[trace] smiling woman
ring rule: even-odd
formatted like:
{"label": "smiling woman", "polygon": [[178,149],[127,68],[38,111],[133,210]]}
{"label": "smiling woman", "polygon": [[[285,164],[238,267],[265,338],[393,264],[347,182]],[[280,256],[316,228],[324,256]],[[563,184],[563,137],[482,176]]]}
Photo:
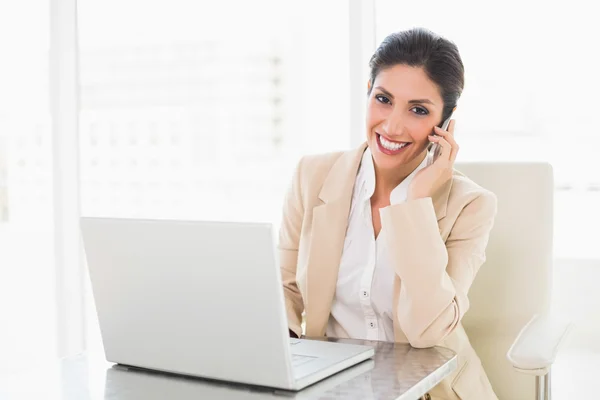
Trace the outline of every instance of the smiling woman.
{"label": "smiling woman", "polygon": [[[383,170],[400,168],[400,164],[404,164],[404,174],[395,173],[396,177],[392,182],[401,180],[417,167],[423,159],[425,149],[430,143],[429,136],[434,125],[441,126],[442,122],[449,117],[455,108],[464,86],[464,67],[456,45],[440,37],[432,38],[431,33],[425,30],[416,29],[391,34],[383,41],[370,60],[371,73],[368,88],[369,99],[367,105],[367,137],[370,149],[377,149],[373,153],[377,167]],[[385,157],[399,155],[399,157]]]}
{"label": "smiling woman", "polygon": [[[305,332],[307,336],[347,337],[408,343],[415,347],[445,346],[457,352],[459,366],[454,374],[440,383],[429,393],[435,399],[497,399],[495,394],[461,324],[461,319],[469,307],[468,291],[479,268],[485,259],[485,250],[496,213],[496,196],[452,169],[459,148],[454,138],[454,121],[444,131],[438,126],[453,113],[464,84],[464,69],[458,50],[452,42],[425,29],[414,29],[389,35],[371,57],[366,118],[366,142],[356,150],[306,157],[300,161],[285,201],[279,243],[282,274],[290,330],[293,335],[302,335],[301,316],[305,312]],[[429,150],[434,142],[443,150],[435,159]]]}
{"label": "smiling woman", "polygon": [[[369,84],[369,97],[366,116],[367,132],[367,140],[375,162],[377,175],[383,185],[387,182],[394,188],[403,180],[422,162],[426,155],[426,150],[433,141],[432,128],[442,120],[444,104],[437,85],[429,79],[424,67],[411,66],[398,64],[381,71],[374,80],[374,88]],[[381,191],[384,192],[390,188],[380,186]],[[414,98],[417,94],[419,98]]]}

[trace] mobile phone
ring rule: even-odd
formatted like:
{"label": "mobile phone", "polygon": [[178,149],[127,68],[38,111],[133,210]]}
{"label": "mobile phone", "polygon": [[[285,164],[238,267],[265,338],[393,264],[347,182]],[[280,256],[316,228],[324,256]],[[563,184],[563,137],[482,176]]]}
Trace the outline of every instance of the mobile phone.
{"label": "mobile phone", "polygon": [[[441,150],[441,146],[437,143],[433,143],[429,150],[433,155],[430,160],[431,160],[429,164],[431,164],[436,161],[437,158],[440,154]],[[442,130],[447,131],[450,122],[452,117],[452,112],[451,114],[444,122],[441,127]]]}

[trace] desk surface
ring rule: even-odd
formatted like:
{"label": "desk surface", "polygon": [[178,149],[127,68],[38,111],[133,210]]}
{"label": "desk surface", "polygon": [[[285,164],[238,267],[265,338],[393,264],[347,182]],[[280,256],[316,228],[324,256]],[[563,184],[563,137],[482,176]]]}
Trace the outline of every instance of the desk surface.
{"label": "desk surface", "polygon": [[340,339],[328,339],[334,341],[374,345],[375,357],[296,393],[265,388],[246,386],[139,370],[131,370],[106,362],[100,355],[82,355],[61,360],[49,365],[37,366],[29,371],[22,371],[0,375],[0,400],[20,400],[42,398],[49,400],[109,400],[208,399],[272,399],[276,398],[299,399],[382,399],[414,400],[423,395],[440,381],[454,371],[457,366],[456,356],[452,351],[442,348],[416,349],[404,344]]}

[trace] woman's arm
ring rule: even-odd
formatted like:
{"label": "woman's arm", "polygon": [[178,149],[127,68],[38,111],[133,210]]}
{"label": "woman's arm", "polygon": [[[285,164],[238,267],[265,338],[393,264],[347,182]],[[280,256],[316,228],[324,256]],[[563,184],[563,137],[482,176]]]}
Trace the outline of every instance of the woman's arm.
{"label": "woman's arm", "polygon": [[281,271],[289,330],[291,336],[299,337],[302,335],[301,320],[304,309],[304,303],[296,281],[296,274],[299,242],[304,212],[302,200],[300,174],[303,160],[300,160],[295,170],[293,179],[287,193],[284,201],[283,212],[279,236],[279,242],[278,247]]}
{"label": "woman's arm", "polygon": [[441,237],[432,201],[429,197],[390,206],[380,210],[382,226],[386,233],[386,238],[394,269],[400,280],[400,292],[397,307],[397,316],[400,327],[413,347],[431,347],[437,345],[454,330],[469,307],[468,291],[480,267],[485,260],[485,251],[496,212],[496,197],[491,192],[483,191],[465,206],[456,220],[445,244]]}

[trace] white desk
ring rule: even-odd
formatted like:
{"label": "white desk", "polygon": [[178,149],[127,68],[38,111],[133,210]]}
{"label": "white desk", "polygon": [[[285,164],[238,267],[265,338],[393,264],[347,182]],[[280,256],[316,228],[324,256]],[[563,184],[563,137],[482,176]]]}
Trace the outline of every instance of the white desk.
{"label": "white desk", "polygon": [[416,400],[457,368],[456,356],[452,351],[442,348],[416,349],[404,344],[334,339],[328,339],[334,341],[374,345],[376,349],[374,358],[337,374],[297,393],[271,389],[204,380],[135,369],[129,369],[106,362],[102,355],[82,355],[17,373],[0,375],[0,399],[5,400],[151,400],[166,399],[170,400],[189,399],[271,399],[275,398],[298,399],[341,399]]}

